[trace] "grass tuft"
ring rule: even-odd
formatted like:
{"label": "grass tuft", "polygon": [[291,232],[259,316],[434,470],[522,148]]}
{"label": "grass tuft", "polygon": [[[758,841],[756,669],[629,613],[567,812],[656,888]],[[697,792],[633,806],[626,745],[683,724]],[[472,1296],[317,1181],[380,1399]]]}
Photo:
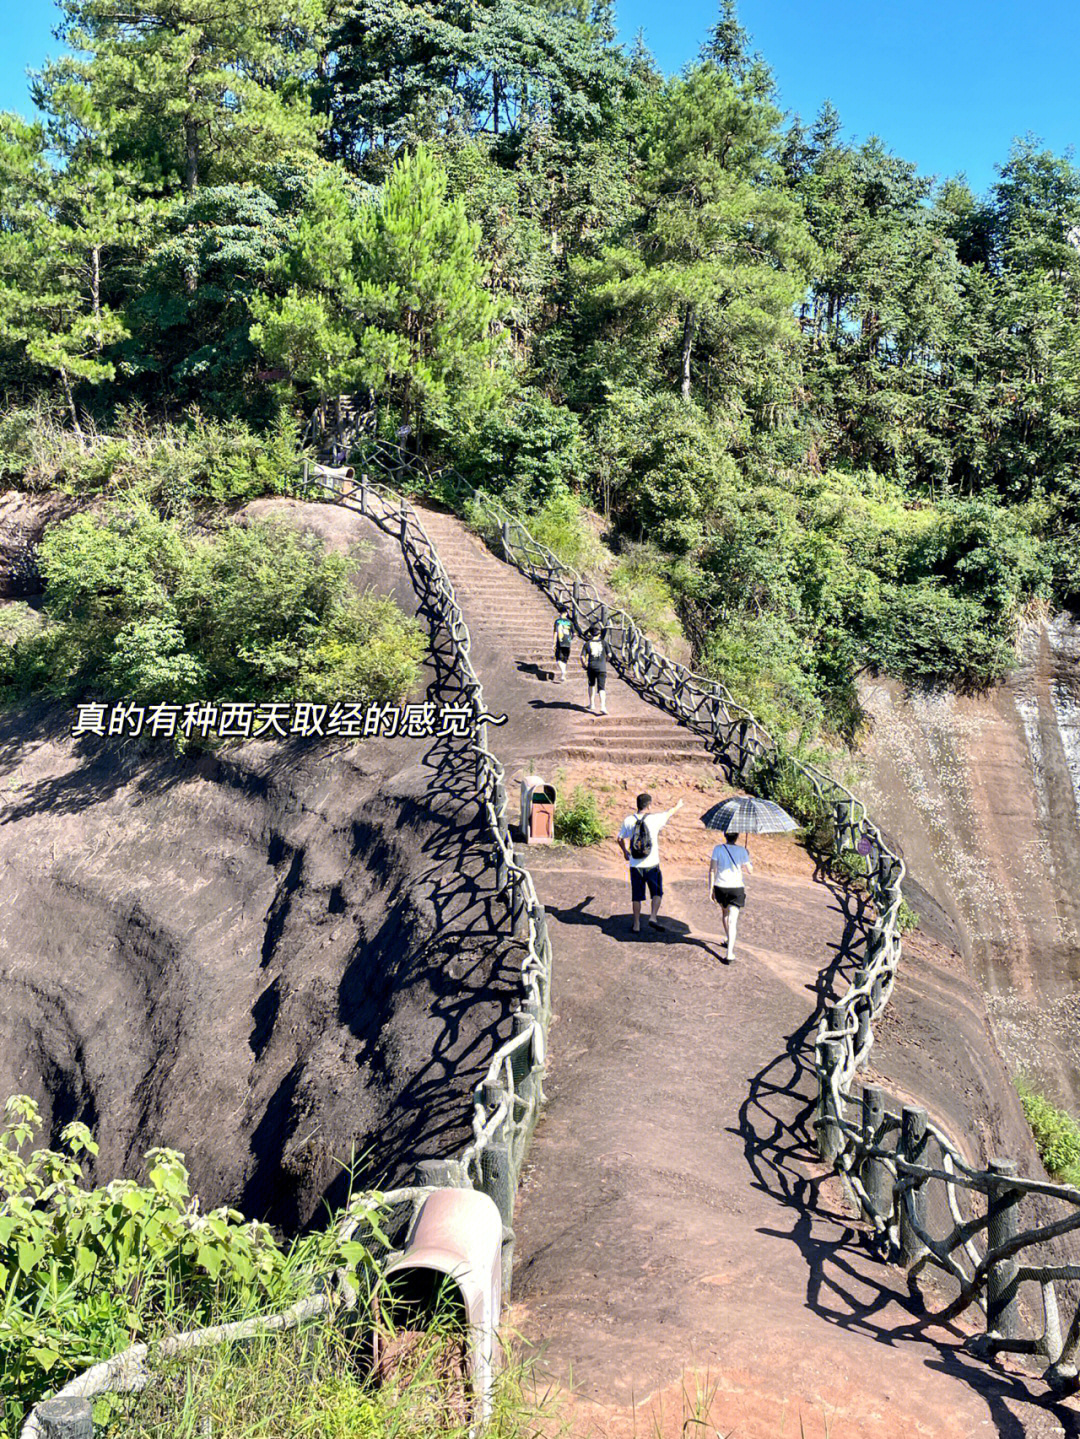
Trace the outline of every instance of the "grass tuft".
{"label": "grass tuft", "polygon": [[596,796],[578,785],[571,794],[568,801],[557,805],[555,820],[555,839],[583,848],[599,843],[608,836],[609,830],[600,813]]}
{"label": "grass tuft", "polygon": [[1032,1130],[1041,1159],[1049,1174],[1058,1181],[1080,1187],[1080,1124],[1068,1113],[1053,1106],[1044,1095],[1036,1091],[1024,1076],[1018,1076],[1015,1081],[1028,1122]]}

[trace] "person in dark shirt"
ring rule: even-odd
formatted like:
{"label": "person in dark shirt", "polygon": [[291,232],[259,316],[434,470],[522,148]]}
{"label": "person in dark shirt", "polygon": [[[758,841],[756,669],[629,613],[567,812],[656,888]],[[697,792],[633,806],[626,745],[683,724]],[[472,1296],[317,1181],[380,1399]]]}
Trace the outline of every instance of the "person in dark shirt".
{"label": "person in dark shirt", "polygon": [[606,692],[607,648],[599,627],[594,625],[589,630],[584,641],[581,659],[582,667],[586,670],[588,690],[587,708],[592,713],[607,715]]}

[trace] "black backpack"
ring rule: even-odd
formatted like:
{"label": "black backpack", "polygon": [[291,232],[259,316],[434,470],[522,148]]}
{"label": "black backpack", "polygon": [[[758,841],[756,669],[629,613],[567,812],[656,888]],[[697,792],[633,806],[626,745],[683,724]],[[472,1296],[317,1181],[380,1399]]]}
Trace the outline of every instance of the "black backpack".
{"label": "black backpack", "polygon": [[644,818],[639,816],[636,820],[630,839],[629,850],[631,857],[637,859],[643,859],[649,854],[651,847],[651,839]]}

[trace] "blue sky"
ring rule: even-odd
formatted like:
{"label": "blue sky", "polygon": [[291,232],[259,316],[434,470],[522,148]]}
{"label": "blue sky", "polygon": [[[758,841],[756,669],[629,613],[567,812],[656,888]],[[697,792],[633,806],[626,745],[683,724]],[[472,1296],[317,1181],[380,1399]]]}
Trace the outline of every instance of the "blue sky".
{"label": "blue sky", "polygon": [[[1006,158],[1012,137],[1033,132],[1058,153],[1080,141],[1080,8],[1075,0],[839,0],[741,0],[740,18],[777,76],[783,106],[811,119],[826,97],[837,106],[848,134],[863,139],[876,132],[894,152],[916,162],[922,171],[942,175],[963,171],[979,191],[993,182],[995,165]],[[621,33],[628,43],[640,27],[663,69],[675,72],[694,56],[717,11],[713,0],[617,0]],[[27,109],[25,71],[57,47],[50,34],[57,14],[51,0],[0,0],[0,108]]]}

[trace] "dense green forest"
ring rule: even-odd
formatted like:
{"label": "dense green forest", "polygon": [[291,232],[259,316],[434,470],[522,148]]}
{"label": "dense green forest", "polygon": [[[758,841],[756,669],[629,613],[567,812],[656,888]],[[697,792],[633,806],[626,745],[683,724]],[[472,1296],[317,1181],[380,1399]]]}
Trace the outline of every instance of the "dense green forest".
{"label": "dense green forest", "polygon": [[[1016,141],[988,194],[975,195],[962,178],[929,178],[878,139],[852,145],[828,102],[810,122],[783,113],[772,77],[725,0],[694,64],[667,78],[643,47],[618,45],[608,0],[60,0],[60,53],[31,82],[40,121],[0,116],[0,480],[106,489],[132,483],[173,523],[193,507],[274,488],[270,465],[236,460],[263,439],[285,472],[313,411],[333,396],[354,395],[373,427],[566,528],[583,504],[604,516],[611,542],[655,596],[673,603],[701,667],[722,678],[768,720],[846,736],[858,729],[855,676],[867,666],[918,684],[984,685],[1009,668],[1018,616],[1029,606],[1076,600],[1080,581],[1080,169],[1031,140]],[[91,428],[132,442],[82,448],[78,436]]]}

